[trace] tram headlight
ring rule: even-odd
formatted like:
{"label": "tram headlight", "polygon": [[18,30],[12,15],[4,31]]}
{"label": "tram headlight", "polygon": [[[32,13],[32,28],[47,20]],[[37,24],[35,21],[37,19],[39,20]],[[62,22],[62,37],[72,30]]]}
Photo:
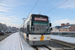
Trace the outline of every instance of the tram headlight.
{"label": "tram headlight", "polygon": [[51,37],[46,37],[49,38]]}
{"label": "tram headlight", "polygon": [[36,39],[36,37],[33,37],[33,39]]}

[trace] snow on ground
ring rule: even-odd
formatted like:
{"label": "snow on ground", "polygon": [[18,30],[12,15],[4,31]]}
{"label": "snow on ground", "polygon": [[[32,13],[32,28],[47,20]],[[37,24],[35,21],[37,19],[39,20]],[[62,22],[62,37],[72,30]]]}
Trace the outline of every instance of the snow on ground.
{"label": "snow on ground", "polygon": [[24,47],[23,45],[19,35],[19,32],[15,33],[7,37],[7,38],[0,42],[0,50],[27,50],[24,48],[28,47],[25,45]]}
{"label": "snow on ground", "polygon": [[[22,36],[21,37],[18,31],[17,33],[15,33],[9,36],[2,41],[0,43],[0,50],[35,50],[29,45],[28,44],[25,40],[24,40]],[[74,43],[75,45],[75,38],[73,37],[67,37],[56,35],[50,35],[52,39],[55,39],[67,42],[72,43]]]}
{"label": "snow on ground", "polygon": [[24,50],[34,50],[25,40],[21,35],[20,38],[22,43],[23,49]]}
{"label": "snow on ground", "polygon": [[19,38],[18,40],[19,36],[18,33],[15,33],[11,35],[7,37],[7,38],[0,42],[0,50],[21,50],[19,42]]}
{"label": "snow on ground", "polygon": [[58,35],[50,35],[51,38],[54,39],[63,41],[75,44],[75,38],[73,37],[66,37]]}

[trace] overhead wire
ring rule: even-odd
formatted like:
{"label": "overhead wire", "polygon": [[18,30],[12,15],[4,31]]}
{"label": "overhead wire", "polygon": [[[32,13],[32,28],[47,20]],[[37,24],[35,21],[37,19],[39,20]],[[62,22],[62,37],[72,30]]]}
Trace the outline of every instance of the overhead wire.
{"label": "overhead wire", "polygon": [[[37,1],[31,10],[28,15],[29,17],[29,15],[32,11],[38,2],[40,0],[37,0]],[[27,18],[26,21],[28,18],[27,16]]]}
{"label": "overhead wire", "polygon": [[48,13],[57,7],[61,5],[66,2],[67,2],[67,0],[61,3],[55,7],[51,9],[45,13],[43,14],[47,14]]}
{"label": "overhead wire", "polygon": [[[32,8],[28,15],[29,17],[29,15],[32,11],[38,2],[40,0],[37,0],[37,1],[33,7]],[[29,18],[27,16],[27,18],[24,22]]]}
{"label": "overhead wire", "polygon": [[40,0],[37,0],[37,1],[29,13],[30,14],[38,2]]}

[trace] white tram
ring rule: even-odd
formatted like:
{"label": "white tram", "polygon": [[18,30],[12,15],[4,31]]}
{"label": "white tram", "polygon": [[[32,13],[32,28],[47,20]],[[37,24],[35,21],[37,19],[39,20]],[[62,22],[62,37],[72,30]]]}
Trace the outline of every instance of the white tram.
{"label": "white tram", "polygon": [[33,46],[36,45],[46,45],[50,44],[50,32],[51,28],[49,27],[51,27],[51,23],[49,23],[49,21],[48,16],[44,15],[36,14],[30,14],[25,22],[24,26],[25,28],[26,33],[23,34],[25,41],[26,39],[28,43]]}

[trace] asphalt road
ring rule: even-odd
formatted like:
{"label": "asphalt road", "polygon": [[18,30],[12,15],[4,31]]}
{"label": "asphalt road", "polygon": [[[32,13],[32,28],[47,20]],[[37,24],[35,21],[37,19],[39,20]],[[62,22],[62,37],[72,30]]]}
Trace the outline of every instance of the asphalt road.
{"label": "asphalt road", "polygon": [[7,33],[4,35],[0,35],[0,41],[4,40],[5,38],[12,34],[13,33]]}

